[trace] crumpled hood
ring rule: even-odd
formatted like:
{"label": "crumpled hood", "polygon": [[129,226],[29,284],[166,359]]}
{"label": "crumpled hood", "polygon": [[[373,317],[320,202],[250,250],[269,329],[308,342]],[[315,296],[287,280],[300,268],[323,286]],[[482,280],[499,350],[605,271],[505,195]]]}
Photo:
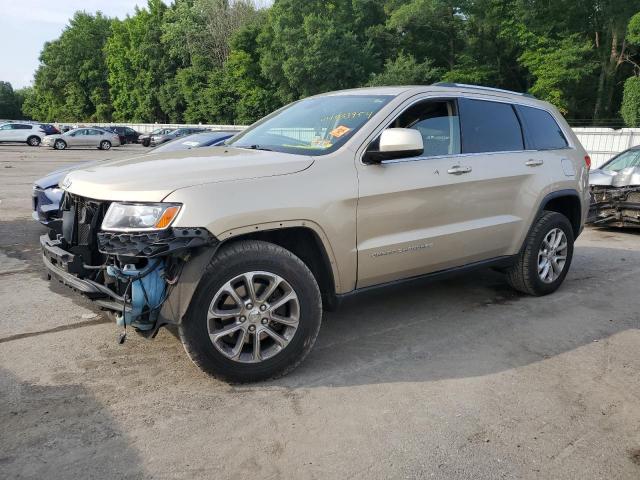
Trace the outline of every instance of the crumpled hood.
{"label": "crumpled hood", "polygon": [[599,169],[591,171],[589,177],[589,184],[595,186],[608,186],[619,187],[640,185],[640,167],[628,167],[618,172],[606,171]]}
{"label": "crumpled hood", "polygon": [[107,200],[160,202],[173,191],[195,185],[290,174],[306,169],[314,162],[313,157],[275,152],[227,147],[209,147],[183,151],[143,155],[128,159],[121,159],[104,162],[68,173],[61,183],[62,187],[74,194],[100,200]]}

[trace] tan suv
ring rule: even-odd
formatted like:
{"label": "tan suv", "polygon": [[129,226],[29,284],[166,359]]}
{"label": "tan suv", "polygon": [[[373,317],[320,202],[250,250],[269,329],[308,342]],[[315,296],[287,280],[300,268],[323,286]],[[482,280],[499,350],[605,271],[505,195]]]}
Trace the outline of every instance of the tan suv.
{"label": "tan suv", "polygon": [[152,338],[162,325],[175,324],[189,357],[206,372],[237,383],[281,376],[299,364],[311,349],[319,331],[323,309],[333,309],[345,295],[411,278],[479,267],[500,268],[513,288],[532,295],[545,295],[559,288],[571,264],[574,239],[580,234],[588,209],[588,157],[569,127],[553,106],[525,95],[493,89],[452,84],[428,86],[373,88],[335,92],[304,99],[278,110],[231,139],[226,146],[142,156],[128,160],[116,160],[69,173],[63,182],[62,219],[41,239],[44,260],[50,275],[93,299],[100,307],[114,312],[118,323]]}

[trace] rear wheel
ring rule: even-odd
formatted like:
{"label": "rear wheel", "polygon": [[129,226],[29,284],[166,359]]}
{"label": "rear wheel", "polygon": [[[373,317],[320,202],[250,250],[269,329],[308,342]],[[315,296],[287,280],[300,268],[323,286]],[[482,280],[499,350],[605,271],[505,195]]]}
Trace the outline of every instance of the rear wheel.
{"label": "rear wheel", "polygon": [[67,146],[66,142],[60,139],[59,139],[54,142],[54,148],[58,150],[64,150]]}
{"label": "rear wheel", "polygon": [[194,363],[207,373],[228,381],[240,383],[258,381],[281,376],[295,368],[311,350],[320,328],[322,309],[319,289],[313,274],[301,260],[290,252],[276,245],[260,241],[242,241],[223,248],[214,258],[204,273],[179,332],[185,349]]}
{"label": "rear wheel", "polygon": [[30,136],[27,140],[27,144],[34,147],[39,146],[41,142],[41,139],[37,136]]}
{"label": "rear wheel", "polygon": [[557,290],[564,280],[568,272],[572,258],[574,245],[574,236],[571,224],[565,215],[555,212],[545,211],[537,220],[528,235],[522,250],[514,266],[507,273],[507,279],[513,288],[527,294],[538,296],[546,295]]}
{"label": "rear wheel", "polygon": [[100,142],[99,148],[102,150],[109,150],[111,147],[111,142],[107,141],[108,140],[104,140]]}

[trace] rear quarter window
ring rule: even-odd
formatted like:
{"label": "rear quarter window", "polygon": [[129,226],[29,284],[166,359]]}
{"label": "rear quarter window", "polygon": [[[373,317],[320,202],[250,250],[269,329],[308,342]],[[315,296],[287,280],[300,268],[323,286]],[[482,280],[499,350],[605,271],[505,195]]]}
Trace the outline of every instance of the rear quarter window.
{"label": "rear quarter window", "polygon": [[522,121],[525,132],[525,138],[527,145],[527,149],[539,150],[562,149],[568,147],[568,143],[560,127],[552,115],[548,112],[541,109],[517,105],[518,113]]}
{"label": "rear quarter window", "polygon": [[519,151],[524,149],[524,143],[520,123],[511,104],[462,98],[459,102],[462,134],[462,153],[479,153],[509,151]]}

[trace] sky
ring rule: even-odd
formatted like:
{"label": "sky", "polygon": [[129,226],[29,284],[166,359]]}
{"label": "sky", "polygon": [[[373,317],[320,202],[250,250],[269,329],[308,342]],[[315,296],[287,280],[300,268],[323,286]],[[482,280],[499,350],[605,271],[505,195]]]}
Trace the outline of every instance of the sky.
{"label": "sky", "polygon": [[38,65],[38,58],[43,46],[44,42],[56,39],[68,23],[75,11],[80,10],[93,13],[99,10],[108,16],[122,18],[134,12],[136,5],[142,7],[147,4],[147,0],[0,0],[0,81],[9,81],[14,89],[29,86],[32,82],[34,73]]}

